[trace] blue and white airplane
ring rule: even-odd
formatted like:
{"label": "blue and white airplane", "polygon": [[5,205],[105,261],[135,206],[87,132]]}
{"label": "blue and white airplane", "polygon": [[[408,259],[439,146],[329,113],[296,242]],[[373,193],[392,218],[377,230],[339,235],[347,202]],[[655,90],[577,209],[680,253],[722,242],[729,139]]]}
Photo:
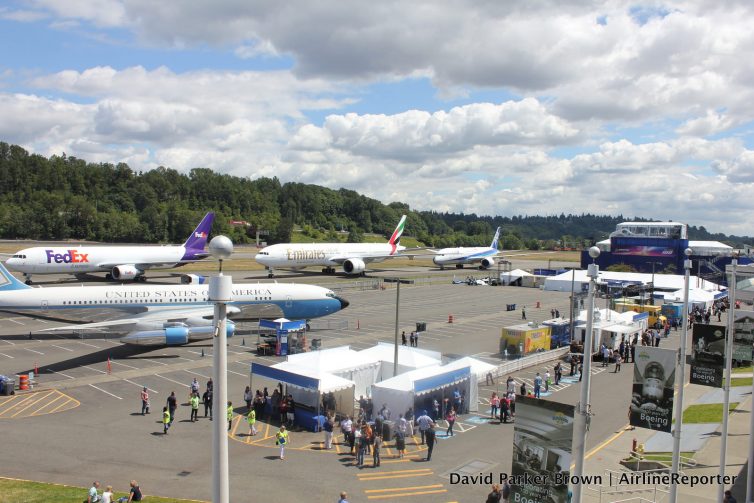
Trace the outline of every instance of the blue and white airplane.
{"label": "blue and white airplane", "polygon": [[[143,345],[180,345],[212,336],[214,305],[208,298],[208,285],[126,285],[45,287],[29,287],[14,276],[0,263],[0,313],[58,320],[76,324],[48,329],[44,331],[82,331],[95,330],[110,333],[126,334],[122,342]],[[296,320],[310,319],[329,315],[347,307],[349,302],[328,289],[314,285],[273,283],[233,284],[232,301],[227,304],[228,317],[232,320],[248,320],[283,317]],[[234,323],[228,322],[228,332],[231,336],[235,329]],[[81,323],[92,318],[99,321]]]}
{"label": "blue and white airplane", "polygon": [[446,248],[434,251],[435,255],[432,261],[442,269],[447,265],[455,265],[456,268],[463,268],[464,264],[479,264],[480,269],[488,269],[494,265],[494,257],[499,254],[498,243],[500,232],[500,227],[498,227],[491,243],[489,247],[468,247]]}
{"label": "blue and white airplane", "polygon": [[[79,275],[97,272],[107,272],[107,279],[146,281],[145,271],[154,268],[169,269],[204,259],[209,255],[205,248],[214,218],[214,212],[208,212],[183,245],[148,246],[140,245],[46,246],[23,249],[14,254],[5,263],[10,270],[23,273],[27,284],[31,284],[32,274],[70,274]],[[181,279],[187,283],[197,282],[198,277],[194,275],[186,275]]]}

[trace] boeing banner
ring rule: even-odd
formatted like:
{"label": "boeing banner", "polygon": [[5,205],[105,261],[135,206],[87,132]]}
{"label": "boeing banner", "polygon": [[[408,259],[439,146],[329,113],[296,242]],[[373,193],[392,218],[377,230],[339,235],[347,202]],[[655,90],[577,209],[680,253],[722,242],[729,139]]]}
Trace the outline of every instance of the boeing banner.
{"label": "boeing banner", "polygon": [[511,488],[510,501],[538,503],[566,503],[568,499],[568,489],[572,451],[574,414],[575,406],[517,395],[516,400],[516,416],[515,420],[513,458],[511,478],[514,482]]}
{"label": "boeing banner", "polygon": [[639,245],[623,246],[619,245],[613,248],[611,252],[614,255],[630,255],[656,257],[674,257],[675,252],[673,248],[661,246],[649,246]]}
{"label": "boeing banner", "polygon": [[630,422],[632,426],[667,432],[671,431],[674,394],[675,368],[678,353],[674,350],[643,346],[636,348],[632,397],[630,408]]}
{"label": "boeing banner", "polygon": [[752,360],[752,350],[754,342],[754,311],[735,310],[731,312],[734,316],[733,361],[740,364],[744,362],[747,366]]}
{"label": "boeing banner", "polygon": [[723,384],[723,372],[725,365],[725,339],[726,327],[718,325],[694,324],[693,329],[690,383],[720,388]]}

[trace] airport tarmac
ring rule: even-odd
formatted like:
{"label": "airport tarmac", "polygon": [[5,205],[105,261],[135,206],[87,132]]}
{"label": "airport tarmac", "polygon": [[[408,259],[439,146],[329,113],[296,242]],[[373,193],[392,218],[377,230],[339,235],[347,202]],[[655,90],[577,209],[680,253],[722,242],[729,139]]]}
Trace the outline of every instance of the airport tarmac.
{"label": "airport tarmac", "polygon": [[[211,498],[211,433],[209,420],[201,417],[197,423],[188,422],[187,389],[194,376],[199,379],[202,389],[211,374],[212,350],[209,341],[169,348],[136,348],[123,345],[111,338],[40,334],[36,331],[54,323],[13,317],[0,327],[0,374],[16,374],[39,368],[36,393],[0,398],[0,422],[5,425],[4,452],[13,453],[0,475],[86,486],[94,479],[125,489],[129,479],[137,479],[145,493],[206,500]],[[430,462],[423,462],[424,447],[408,441],[408,458],[397,459],[389,442],[381,467],[357,469],[339,441],[334,451],[321,450],[322,435],[294,431],[285,461],[279,460],[271,437],[277,425],[261,422],[261,437],[247,437],[248,429],[240,416],[235,417],[229,443],[231,501],[333,501],[345,489],[351,501],[483,501],[489,486],[450,485],[450,472],[509,472],[511,463],[513,425],[500,425],[484,420],[489,396],[501,383],[480,387],[480,413],[460,417],[454,438],[441,437]],[[427,322],[427,332],[421,335],[419,347],[440,351],[448,358],[469,355],[494,364],[499,363],[498,347],[501,327],[521,323],[521,306],[526,306],[528,321],[549,319],[552,307],[567,313],[568,294],[527,288],[451,285],[452,271],[428,281],[417,277],[413,285],[403,284],[400,292],[399,331],[415,330],[415,322]],[[336,285],[351,304],[346,310],[314,322],[309,337],[321,339],[323,348],[347,344],[358,351],[380,341],[393,342],[395,332],[396,286],[369,279],[311,276],[324,286]],[[626,423],[626,405],[631,383],[631,371],[614,374],[595,367],[592,388],[595,415],[587,447],[592,450]],[[228,393],[238,413],[246,412],[242,399],[252,361],[271,365],[283,358],[256,355],[256,334],[231,337],[228,348]],[[178,420],[166,437],[162,432],[159,413],[171,390],[179,396]],[[558,386],[547,399],[573,404],[578,400],[578,384]],[[142,385],[151,389],[152,414],[141,417],[139,394]],[[235,283],[259,276],[260,271],[233,271]],[[541,368],[518,372],[515,378],[531,380]],[[481,276],[487,274],[467,269],[454,274]],[[516,311],[505,311],[505,305],[516,303]]]}

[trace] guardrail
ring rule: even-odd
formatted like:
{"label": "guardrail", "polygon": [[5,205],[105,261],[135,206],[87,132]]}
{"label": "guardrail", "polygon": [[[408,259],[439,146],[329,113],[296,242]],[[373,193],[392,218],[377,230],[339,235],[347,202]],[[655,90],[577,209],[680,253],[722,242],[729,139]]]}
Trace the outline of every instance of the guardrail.
{"label": "guardrail", "polygon": [[[637,483],[637,479],[642,479],[655,473],[665,475],[669,473],[669,469],[658,469],[634,471],[622,471],[606,469],[603,478],[608,480],[609,484],[593,484],[586,486],[586,490],[593,493],[597,493],[600,503],[603,501],[603,498],[640,493],[651,493],[651,500],[641,496],[632,496],[628,498],[619,500],[611,499],[604,500],[613,503],[621,502],[626,503],[630,501],[657,503],[665,502],[670,492],[670,486],[666,484]],[[628,476],[632,479],[624,484],[620,482],[623,476]],[[683,476],[683,472],[678,471],[680,475]]]}
{"label": "guardrail", "polygon": [[[667,462],[661,460],[647,459],[648,454],[650,457],[652,453],[644,453],[643,455],[636,452],[631,452],[628,457],[637,461],[649,461],[659,463],[668,466],[668,470],[670,467]],[[679,464],[681,468],[685,466],[689,468],[695,468],[698,464],[695,458],[691,457],[679,456]],[[657,469],[661,471],[663,469]]]}
{"label": "guardrail", "polygon": [[[497,366],[492,376],[498,378],[524,369],[533,366],[561,358],[570,352],[570,348],[567,346],[561,348],[532,354],[518,359],[505,362]],[[487,376],[480,376],[479,382],[486,380]]]}

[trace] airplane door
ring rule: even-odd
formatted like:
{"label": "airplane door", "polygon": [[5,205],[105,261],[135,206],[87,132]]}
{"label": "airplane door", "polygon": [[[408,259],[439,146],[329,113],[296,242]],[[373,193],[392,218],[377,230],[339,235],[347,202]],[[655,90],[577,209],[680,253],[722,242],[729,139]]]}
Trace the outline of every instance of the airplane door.
{"label": "airplane door", "polygon": [[41,308],[43,311],[47,311],[48,309],[48,301],[46,300],[42,300],[41,303]]}
{"label": "airplane door", "polygon": [[290,296],[286,296],[286,298],[285,307],[288,308],[292,307],[292,297]]}

